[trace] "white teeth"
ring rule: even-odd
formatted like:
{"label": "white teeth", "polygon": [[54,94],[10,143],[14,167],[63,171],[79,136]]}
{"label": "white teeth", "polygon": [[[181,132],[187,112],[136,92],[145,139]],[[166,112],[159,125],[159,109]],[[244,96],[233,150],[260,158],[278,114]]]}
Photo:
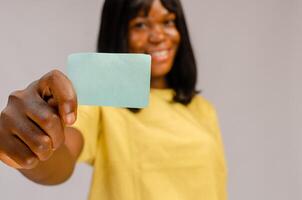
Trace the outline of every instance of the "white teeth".
{"label": "white teeth", "polygon": [[161,57],[169,56],[168,55],[168,51],[166,50],[164,50],[162,51],[153,52],[152,55],[152,56]]}

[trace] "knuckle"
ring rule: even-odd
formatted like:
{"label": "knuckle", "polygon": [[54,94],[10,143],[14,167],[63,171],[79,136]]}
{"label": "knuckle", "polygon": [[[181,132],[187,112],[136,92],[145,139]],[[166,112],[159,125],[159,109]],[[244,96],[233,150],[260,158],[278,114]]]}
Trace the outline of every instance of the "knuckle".
{"label": "knuckle", "polygon": [[50,84],[55,83],[61,75],[62,74],[59,70],[53,69],[55,70],[52,70],[46,74],[40,79],[39,78],[38,85],[44,85],[44,87],[46,83],[46,85]]}
{"label": "knuckle", "polygon": [[35,167],[38,163],[38,159],[34,156],[29,156],[29,157],[22,159],[21,164],[23,168],[27,169],[31,169]]}
{"label": "knuckle", "polygon": [[49,121],[52,121],[54,123],[58,123],[60,120],[59,116],[53,113],[49,115]]}
{"label": "knuckle", "polygon": [[54,148],[58,148],[64,141],[64,134],[63,127],[61,123],[61,120],[58,115],[51,113],[50,112],[46,118],[45,116],[45,120],[43,125],[43,129],[47,132],[50,137],[47,136],[40,138],[41,142],[42,143],[46,145],[46,147],[53,146]]}
{"label": "knuckle", "polygon": [[11,114],[10,113],[8,109],[7,108],[5,109],[1,112],[0,117],[1,122],[4,122],[2,123],[0,124],[6,124],[10,121],[12,120]]}
{"label": "knuckle", "polygon": [[20,100],[22,100],[24,96],[24,92],[21,90],[17,90],[11,93],[10,94],[8,98],[8,102],[22,101]]}
{"label": "knuckle", "polygon": [[44,146],[50,147],[52,142],[49,136],[44,135],[42,136],[41,136],[40,140],[42,144],[46,145]]}
{"label": "knuckle", "polygon": [[39,117],[40,117],[40,121],[41,121],[43,126],[46,127],[50,126],[52,123],[52,118],[53,120],[52,113],[50,113],[46,111],[42,111]]}
{"label": "knuckle", "polygon": [[48,130],[52,129],[55,125],[56,127],[59,121],[59,117],[55,114],[51,113],[49,113],[42,119],[44,120],[42,120],[44,124],[44,128]]}
{"label": "knuckle", "polygon": [[37,143],[35,151],[37,154],[44,154],[50,151],[51,150],[51,146],[52,144],[51,140],[48,136],[44,135],[46,136],[41,136],[38,141],[38,145]]}
{"label": "knuckle", "polygon": [[62,73],[62,72],[56,69],[53,69],[50,73],[55,76],[57,75],[61,75]]}
{"label": "knuckle", "polygon": [[55,69],[51,71],[50,70],[49,77],[51,80],[56,80],[63,75],[62,72],[56,69]]}
{"label": "knuckle", "polygon": [[47,125],[47,124],[49,121],[49,117],[48,113],[47,113],[44,111],[40,112],[40,115],[38,115],[39,119],[41,122],[43,126]]}
{"label": "knuckle", "polygon": [[2,112],[1,110],[0,117],[1,121],[5,120],[6,118],[7,120],[8,115],[7,111],[5,108]]}

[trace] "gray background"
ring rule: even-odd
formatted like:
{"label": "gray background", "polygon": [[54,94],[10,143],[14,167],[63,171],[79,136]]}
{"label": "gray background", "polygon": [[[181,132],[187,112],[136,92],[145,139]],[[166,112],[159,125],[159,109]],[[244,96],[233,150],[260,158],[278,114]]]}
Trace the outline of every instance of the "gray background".
{"label": "gray background", "polygon": [[[225,146],[229,172],[228,192],[230,200],[269,200],[302,199],[302,181],[301,136],[302,130],[300,124],[302,111],[301,78],[302,50],[302,31],[301,26],[302,0],[297,0],[183,0],[189,27],[199,67],[199,88],[203,90],[203,94],[215,104],[219,115]],[[100,10],[103,1],[95,0],[0,0],[0,110],[5,106],[8,94],[13,90],[24,88],[28,83],[55,67],[65,72],[66,58],[70,53],[77,52],[94,51],[99,22]],[[0,164],[0,200],[30,199],[35,200],[69,199],[78,200],[86,199],[90,181],[92,169],[84,164],[78,165],[72,178],[67,182],[59,186],[51,187],[39,186],[27,180],[14,170]]]}

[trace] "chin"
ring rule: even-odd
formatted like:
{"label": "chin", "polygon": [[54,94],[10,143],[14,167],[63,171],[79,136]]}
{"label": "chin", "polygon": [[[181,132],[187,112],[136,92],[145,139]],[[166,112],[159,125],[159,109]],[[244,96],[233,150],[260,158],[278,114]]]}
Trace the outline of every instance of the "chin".
{"label": "chin", "polygon": [[168,74],[170,71],[172,67],[172,63],[170,62],[166,63],[153,63],[151,67],[151,71],[152,77],[156,78],[157,77],[162,77]]}

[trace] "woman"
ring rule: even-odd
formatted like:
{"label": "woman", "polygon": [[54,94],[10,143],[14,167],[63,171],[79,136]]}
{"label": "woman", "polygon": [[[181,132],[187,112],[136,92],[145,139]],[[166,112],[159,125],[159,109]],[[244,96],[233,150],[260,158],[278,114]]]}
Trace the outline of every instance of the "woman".
{"label": "woman", "polygon": [[98,52],[121,52],[146,53],[152,55],[150,104],[146,109],[138,110],[105,107],[81,106],[77,108],[76,95],[69,80],[60,71],[52,71],[33,83],[24,90],[14,92],[10,95],[7,107],[3,111],[0,118],[0,157],[3,162],[17,169],[29,179],[38,183],[50,185],[63,182],[71,175],[77,160],[87,162],[95,168],[90,195],[90,200],[107,199],[145,199],[188,199],[221,200],[226,199],[225,187],[226,177],[225,163],[219,129],[214,108],[203,97],[196,95],[196,66],[181,5],[178,0],[107,0],[104,5],[98,45]]}

